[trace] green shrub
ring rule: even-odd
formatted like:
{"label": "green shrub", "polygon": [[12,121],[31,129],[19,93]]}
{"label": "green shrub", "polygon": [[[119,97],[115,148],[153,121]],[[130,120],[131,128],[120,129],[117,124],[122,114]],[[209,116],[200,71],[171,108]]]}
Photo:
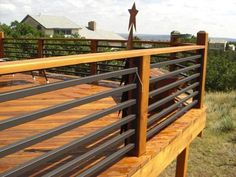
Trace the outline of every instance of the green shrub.
{"label": "green shrub", "polygon": [[236,52],[230,51],[222,52],[224,51],[210,51],[208,55],[207,71],[206,84],[206,89],[209,91],[226,91],[235,90],[236,88]]}

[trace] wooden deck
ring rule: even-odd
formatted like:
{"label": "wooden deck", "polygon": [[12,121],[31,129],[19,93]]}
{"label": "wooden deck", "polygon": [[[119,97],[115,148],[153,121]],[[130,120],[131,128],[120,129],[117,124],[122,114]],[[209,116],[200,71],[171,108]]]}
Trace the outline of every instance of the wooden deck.
{"label": "wooden deck", "polygon": [[[116,163],[98,175],[101,176],[114,176],[118,177],[125,176],[133,176],[137,177],[152,176],[158,176],[168,164],[178,156],[204,128],[205,124],[205,109],[193,109],[183,116],[147,142],[147,150],[146,154],[140,157],[125,157],[121,159]],[[53,115],[49,116],[8,129],[0,132],[0,147],[7,145],[27,137],[34,135],[43,131],[57,127],[61,125],[80,118],[102,109],[115,105],[116,101],[111,97],[100,100]],[[83,84],[83,85],[37,95],[6,102],[0,104],[0,121],[15,116],[20,115],[40,109],[44,108],[77,98],[87,96],[100,91],[108,90],[109,88],[104,86]],[[118,113],[114,113],[100,119],[50,139],[42,142],[18,152],[0,159],[0,172],[3,172],[20,164],[65,144],[73,140],[116,121],[119,119]],[[17,74],[13,77],[12,75],[0,76],[0,92],[4,92],[36,85],[41,84],[45,82],[43,78],[36,78],[35,82],[30,75],[21,74]],[[31,176],[39,176],[49,171],[61,163],[65,163],[68,157],[51,163],[31,173]],[[87,150],[83,147],[78,149],[70,154],[70,159]],[[76,169],[69,175],[73,176],[77,175],[81,169]],[[56,82],[60,79],[49,78],[49,82]]]}

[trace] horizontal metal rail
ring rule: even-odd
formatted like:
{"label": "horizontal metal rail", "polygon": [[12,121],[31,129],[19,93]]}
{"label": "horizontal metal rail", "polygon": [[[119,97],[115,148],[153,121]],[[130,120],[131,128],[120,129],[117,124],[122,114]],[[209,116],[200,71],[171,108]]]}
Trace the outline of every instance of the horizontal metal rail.
{"label": "horizontal metal rail", "polygon": [[48,116],[60,112],[85,104],[110,96],[118,94],[129,91],[136,88],[136,84],[130,84],[124,86],[99,93],[93,94],[93,95],[70,101],[54,106],[36,111],[32,113],[27,114],[22,116],[10,118],[5,120],[0,121],[0,131],[12,127],[28,122],[38,119],[42,117]]}
{"label": "horizontal metal rail", "polygon": [[124,65],[120,65],[108,64],[98,63],[97,65],[101,66],[114,67],[120,67],[118,68],[122,67],[120,68],[126,67]]}
{"label": "horizontal metal rail", "polygon": [[129,68],[131,69],[126,69],[112,72],[101,74],[90,76],[82,78],[74,79],[66,81],[53,83],[45,85],[38,86],[10,92],[0,94],[0,102],[8,101],[17,99],[25,97],[30,96],[37,94],[41,94],[47,92],[53,91],[61,89],[78,85],[82,84],[86,84],[94,82],[94,81],[103,80],[107,79],[111,77],[115,77],[130,74],[135,73],[137,70],[137,68]]}
{"label": "horizontal metal rail", "polygon": [[177,59],[175,59],[167,61],[160,62],[153,64],[151,64],[151,68],[157,68],[159,67],[168,65],[173,64],[179,63],[187,61],[193,61],[193,60],[201,58],[201,55],[195,55],[193,56],[188,57]]}
{"label": "horizontal metal rail", "polygon": [[147,139],[151,138],[153,136],[157,133],[161,131],[164,128],[169,125],[173,122],[180,116],[189,110],[197,104],[199,102],[196,100],[194,101],[188,105],[183,108],[179,111],[171,116],[167,119],[162,122],[158,125],[153,128],[147,132]]}
{"label": "horizontal metal rail", "polygon": [[134,129],[131,129],[115,137],[99,146],[91,150],[80,156],[65,164],[47,174],[42,177],[55,177],[64,175],[76,168],[76,167],[81,166],[86,163],[88,162],[88,160],[100,154],[106,150],[119,144],[120,143],[124,142],[125,139],[134,135],[135,131]]}
{"label": "horizontal metal rail", "polygon": [[[197,87],[198,85],[199,87],[199,82],[195,82],[194,84],[190,85],[187,87],[178,91],[177,92],[166,97],[148,106],[148,112],[150,112],[162,105],[172,100],[176,97],[180,95],[181,94],[185,93],[189,90]],[[190,94],[192,93],[187,93]]]}
{"label": "horizontal metal rail", "polygon": [[164,92],[168,90],[176,87],[182,84],[194,79],[199,77],[201,75],[198,73],[196,74],[194,74],[185,78],[172,83],[165,86],[159,88],[155,90],[149,92],[149,98],[153,98],[152,97]]}
{"label": "horizontal metal rail", "polygon": [[50,46],[59,46],[57,45],[61,46],[65,46],[78,47],[90,47],[91,45],[92,44],[88,44],[74,43],[73,44],[67,43],[46,43],[44,44],[45,48],[43,49],[47,49],[47,45]]}
{"label": "horizontal metal rail", "polygon": [[135,147],[135,145],[133,144],[129,144],[127,145],[111,155],[106,158],[100,162],[99,162],[95,165],[84,172],[81,174],[77,176],[79,177],[88,177],[92,176],[100,171],[110,164],[111,164],[115,162],[124,155]]}
{"label": "horizontal metal rail", "polygon": [[37,45],[37,43],[27,42],[28,43],[22,42],[5,42],[4,40],[4,44],[8,44],[17,45]]}
{"label": "horizontal metal rail", "polygon": [[135,115],[130,115],[126,117],[125,117],[114,123],[87,135],[79,139],[73,141],[67,144],[55,149],[27,162],[12,169],[0,175],[2,177],[22,176],[25,173],[36,168],[37,167],[50,161],[61,156],[62,155],[78,147],[86,144],[104,136],[118,129],[122,126],[134,120],[135,119]]}
{"label": "horizontal metal rail", "polygon": [[63,133],[70,130],[74,129],[85,124],[112,113],[127,108],[136,104],[136,100],[132,99],[127,101],[111,107],[106,109],[87,116],[78,120],[70,122],[64,125],[58,127],[41,133],[36,135],[17,142],[7,146],[0,148],[0,158],[23,149],[30,146],[40,142],[46,140]]}
{"label": "horizontal metal rail", "polygon": [[149,126],[155,122],[159,120],[160,120],[160,118],[175,110],[177,108],[182,104],[191,98],[192,98],[198,94],[200,92],[196,91],[186,97],[182,99],[178,102],[172,105],[158,113],[153,115],[150,118],[149,116],[148,122],[148,126]]}
{"label": "horizontal metal rail", "polygon": [[150,80],[150,82],[151,84],[164,79],[167,78],[178,75],[183,72],[185,72],[199,68],[201,65],[202,64],[198,64],[194,65],[187,67],[171,72],[168,73],[157,77],[152,77]]}

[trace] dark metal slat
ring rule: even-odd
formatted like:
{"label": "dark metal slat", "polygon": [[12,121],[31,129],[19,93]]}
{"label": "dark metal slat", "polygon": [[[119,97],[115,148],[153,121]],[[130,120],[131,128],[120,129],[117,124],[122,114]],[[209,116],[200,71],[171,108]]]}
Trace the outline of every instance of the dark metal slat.
{"label": "dark metal slat", "polygon": [[[149,104],[148,110],[149,112],[152,111],[157,108],[157,107],[162,105],[173,99],[183,93],[187,93],[185,92],[196,87],[199,85],[199,82],[197,82],[185,88],[180,90],[175,93],[168,96],[150,105]],[[191,94],[190,92],[189,94]]]}
{"label": "dark metal slat", "polygon": [[111,107],[93,114],[86,116],[85,117],[80,119],[66,124],[58,127],[41,133],[36,135],[17,142],[7,146],[0,148],[0,158],[10,154],[21,150],[25,148],[35,144],[53,137],[83,125],[90,122],[107,115],[112,113],[118,111],[136,104],[136,100],[132,99],[127,101]]}
{"label": "dark metal slat", "polygon": [[129,144],[119,150],[113,154],[109,156],[103,160],[99,162],[95,165],[79,175],[77,176],[80,177],[90,177],[97,173],[103,169],[107,166],[115,162],[124,155],[128,152],[133,149],[135,145],[133,144]]}
{"label": "dark metal slat", "polygon": [[169,118],[162,122],[158,125],[152,129],[147,132],[147,137],[148,139],[152,137],[155,134],[159,132],[164,128],[173,122],[180,116],[189,110],[194,106],[196,105],[198,101],[196,100],[194,101],[188,105],[183,108],[179,111],[173,115],[169,117]]}
{"label": "dark metal slat", "polygon": [[181,69],[165,74],[158,77],[152,77],[150,80],[150,82],[151,84],[164,79],[172,76],[175,76],[183,72],[185,72],[195,69],[199,68],[201,65],[202,64],[198,64],[191,66],[183,68],[184,69]]}
{"label": "dark metal slat", "polygon": [[108,149],[115,146],[123,141],[127,138],[131,136],[135,133],[135,129],[131,129],[115,137],[101,145],[91,150],[71,161],[61,166],[47,174],[42,177],[55,177],[64,175],[71,171],[75,168],[82,165],[88,161],[90,159],[98,155]]}
{"label": "dark metal slat", "polygon": [[187,61],[190,61],[201,58],[201,55],[196,55],[192,56],[183,58],[177,59],[166,61],[160,62],[153,64],[151,64],[151,68],[156,68],[167,65],[179,63]]}
{"label": "dark metal slat", "polygon": [[115,77],[130,74],[135,73],[137,70],[137,68],[132,68],[130,69],[126,69],[112,72],[101,74],[95,75],[77,79],[74,79],[62,82],[48,84],[24,89],[0,94],[0,102],[8,101],[17,99],[33,95],[40,94],[47,92],[53,91],[61,89],[78,85],[82,84],[86,84],[91,83],[95,81],[107,79],[111,77]]}
{"label": "dark metal slat", "polygon": [[160,119],[161,117],[166,115],[172,111],[174,111],[179,106],[191,98],[192,98],[198,94],[199,92],[197,91],[195,92],[194,92],[190,95],[189,95],[186,97],[182,99],[178,102],[174,104],[160,112],[151,116],[148,120],[148,126],[149,126]]}
{"label": "dark metal slat", "polygon": [[121,87],[106,91],[89,96],[83,98],[77,99],[71,101],[47,108],[36,111],[32,113],[27,114],[19,117],[15,117],[8,119],[0,121],[0,131],[12,127],[31,121],[50,115],[70,109],[74,107],[89,103],[103,98],[121,93],[131,90],[136,88],[136,84],[130,84]]}
{"label": "dark metal slat", "polygon": [[1,177],[7,177],[20,176],[29,171],[58,157],[76,148],[85,144],[96,140],[96,139],[106,135],[118,129],[122,126],[134,120],[135,119],[135,115],[130,115],[126,117],[125,117],[114,123],[87,135],[79,139],[72,141],[72,142],[55,149],[27,162],[12,169],[2,174],[1,173]]}
{"label": "dark metal slat", "polygon": [[150,92],[149,93],[149,98],[150,98],[164,92],[168,90],[176,87],[179,86],[179,85],[194,79],[200,76],[200,74],[198,73],[196,74],[194,74],[190,76],[185,78],[172,83],[157,89]]}

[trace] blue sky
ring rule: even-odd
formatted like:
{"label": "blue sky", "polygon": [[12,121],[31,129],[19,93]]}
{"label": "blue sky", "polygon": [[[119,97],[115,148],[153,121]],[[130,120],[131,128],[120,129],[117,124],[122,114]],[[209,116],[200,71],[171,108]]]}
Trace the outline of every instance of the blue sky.
{"label": "blue sky", "polygon": [[[137,16],[137,33],[154,34],[168,34],[173,30],[177,30],[183,33],[187,33],[196,34],[198,31],[203,30],[207,31],[212,37],[229,37],[236,38],[236,0],[154,0],[136,0],[136,5],[139,12]],[[127,9],[131,7],[134,1],[132,0],[0,0],[0,22],[4,23],[8,23],[14,20],[22,20],[26,14],[37,14],[66,16],[79,25],[86,26],[88,21],[95,20],[97,23],[98,28],[123,33],[127,33],[129,14]]]}

